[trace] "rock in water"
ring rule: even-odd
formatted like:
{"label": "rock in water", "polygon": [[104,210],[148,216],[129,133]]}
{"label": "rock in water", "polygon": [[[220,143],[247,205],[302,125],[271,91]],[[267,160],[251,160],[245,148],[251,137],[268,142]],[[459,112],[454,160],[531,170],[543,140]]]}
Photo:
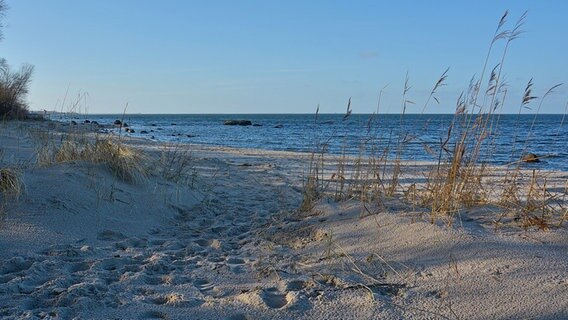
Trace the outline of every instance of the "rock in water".
{"label": "rock in water", "polygon": [[224,125],[233,125],[248,126],[252,125],[252,122],[249,120],[226,120],[225,122],[224,120]]}
{"label": "rock in water", "polygon": [[114,124],[117,125],[121,125],[122,123],[122,121],[117,119],[117,120],[114,121]]}
{"label": "rock in water", "polygon": [[526,162],[540,162],[539,158],[536,154],[532,153],[528,153],[524,155],[523,155],[521,159],[521,161]]}

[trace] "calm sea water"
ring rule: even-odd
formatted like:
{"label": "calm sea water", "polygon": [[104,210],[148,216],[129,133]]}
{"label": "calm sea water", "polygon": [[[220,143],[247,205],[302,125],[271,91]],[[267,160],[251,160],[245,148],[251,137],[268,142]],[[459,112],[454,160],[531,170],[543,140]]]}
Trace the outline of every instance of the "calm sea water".
{"label": "calm sea water", "polygon": [[[124,120],[136,133],[128,135],[162,141],[171,141],[230,147],[309,152],[325,143],[328,152],[336,154],[342,153],[355,154],[362,152],[370,152],[374,148],[381,151],[388,147],[390,156],[394,157],[399,140],[404,140],[403,159],[435,161],[440,154],[440,141],[445,140],[454,115],[405,115],[401,122],[401,115],[373,115],[354,114],[344,120],[341,114],[319,114],[316,120],[315,114],[258,114],[170,115],[125,115]],[[568,171],[568,124],[563,123],[563,115],[506,115],[494,119],[494,134],[487,137],[480,161],[496,164],[505,164],[517,160],[524,151],[546,156],[539,164],[522,164],[527,167]],[[115,119],[121,119],[123,115],[83,115],[64,119],[80,121],[87,119],[97,121],[101,124],[112,124]],[[224,120],[247,119],[258,126],[229,126],[223,125]],[[460,130],[459,121],[454,126],[453,133]],[[448,145],[450,148],[455,141],[450,140]],[[144,129],[149,134],[140,134]]]}

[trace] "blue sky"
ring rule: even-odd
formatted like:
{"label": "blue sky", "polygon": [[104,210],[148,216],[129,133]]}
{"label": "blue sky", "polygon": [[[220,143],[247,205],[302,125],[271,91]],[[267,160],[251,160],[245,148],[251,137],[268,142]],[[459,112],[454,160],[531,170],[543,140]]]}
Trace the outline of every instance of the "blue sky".
{"label": "blue sky", "polygon": [[[568,20],[568,1],[331,1],[312,0],[308,1],[186,1],[106,0],[88,1],[66,0],[5,0],[10,7],[5,20],[4,39],[0,44],[0,56],[16,67],[22,63],[35,64],[35,72],[28,101],[33,109],[66,110],[82,95],[77,111],[92,113],[121,113],[128,102],[128,113],[313,113],[319,103],[321,113],[344,113],[347,100],[351,97],[353,112],[368,113],[375,111],[379,90],[385,86],[380,112],[400,113],[404,78],[408,71],[411,88],[407,98],[417,103],[407,109],[411,113],[419,113],[433,85],[444,70],[450,67],[447,85],[438,91],[439,105],[431,102],[426,113],[453,113],[458,94],[465,89],[473,75],[479,75],[494,31],[503,12],[509,10],[509,27],[527,9],[528,15],[522,37],[511,43],[504,65],[508,91],[504,112],[517,113],[525,85],[532,77],[535,84],[533,94],[539,96],[555,84],[567,82],[544,101],[541,113],[563,113],[568,99]],[[491,68],[499,62],[503,46],[498,43],[489,63]]]}

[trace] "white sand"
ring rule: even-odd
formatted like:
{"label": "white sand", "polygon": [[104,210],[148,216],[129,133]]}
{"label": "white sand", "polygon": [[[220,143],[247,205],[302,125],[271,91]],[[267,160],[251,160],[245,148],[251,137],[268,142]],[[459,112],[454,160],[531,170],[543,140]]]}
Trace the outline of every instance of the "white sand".
{"label": "white sand", "polygon": [[[396,201],[388,202],[380,211],[370,207],[370,215],[355,201],[339,203],[323,201],[309,214],[294,213],[301,200],[301,188],[306,156],[292,153],[191,146],[192,178],[183,185],[152,174],[145,183],[130,184],[118,181],[104,166],[81,162],[66,163],[40,168],[35,163],[35,144],[27,128],[46,123],[7,123],[0,126],[0,145],[3,151],[2,165],[17,165],[22,169],[26,190],[19,200],[9,200],[0,223],[0,318],[111,319],[332,319],[456,319],[568,319],[568,233],[566,229],[520,231],[514,228],[494,231],[483,216],[473,210],[462,213],[462,225],[452,228],[431,224],[418,218],[418,213]],[[155,159],[165,147],[157,143],[132,139],[126,141]]]}

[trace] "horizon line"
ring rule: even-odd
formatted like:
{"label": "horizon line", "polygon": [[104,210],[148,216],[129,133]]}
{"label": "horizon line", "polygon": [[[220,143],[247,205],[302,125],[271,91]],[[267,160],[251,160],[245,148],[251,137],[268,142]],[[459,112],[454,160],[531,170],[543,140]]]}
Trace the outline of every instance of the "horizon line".
{"label": "horizon line", "polygon": [[[210,113],[144,113],[140,112],[132,113],[105,113],[107,112],[96,113],[98,112],[90,113],[73,112],[73,111],[66,112],[43,110],[30,110],[30,113],[39,114],[64,114],[87,115],[164,115],[317,115],[314,112],[310,113],[305,112],[301,113],[224,113],[218,113],[214,112]],[[455,115],[455,113],[407,113],[403,114],[399,113],[366,113],[354,112],[350,115]],[[534,113],[491,113],[494,115],[565,115],[568,113],[550,113],[546,112]],[[316,113],[319,115],[345,115],[345,112],[337,113],[328,112],[324,113]],[[472,114],[474,113],[468,113],[465,115],[480,115],[480,113]],[[486,115],[490,113],[481,113],[481,115]]]}

